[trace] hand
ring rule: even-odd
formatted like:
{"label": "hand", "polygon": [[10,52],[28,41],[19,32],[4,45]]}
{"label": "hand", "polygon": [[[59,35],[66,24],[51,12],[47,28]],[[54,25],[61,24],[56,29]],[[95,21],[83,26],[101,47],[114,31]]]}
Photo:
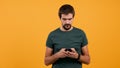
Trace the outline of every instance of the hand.
{"label": "hand", "polygon": [[57,51],[56,56],[59,58],[64,58],[68,56],[68,51],[65,51],[65,48],[63,48],[58,52]]}
{"label": "hand", "polygon": [[72,51],[70,52],[69,50],[67,56],[68,54],[68,57],[76,59],[78,58],[78,54],[75,49],[76,48],[71,48]]}

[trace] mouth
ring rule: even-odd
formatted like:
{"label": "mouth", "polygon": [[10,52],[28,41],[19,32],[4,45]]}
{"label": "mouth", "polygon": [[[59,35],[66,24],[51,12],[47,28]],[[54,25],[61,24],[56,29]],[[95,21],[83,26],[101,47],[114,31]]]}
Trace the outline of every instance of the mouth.
{"label": "mouth", "polygon": [[65,30],[69,30],[71,28],[71,24],[64,24],[63,27]]}

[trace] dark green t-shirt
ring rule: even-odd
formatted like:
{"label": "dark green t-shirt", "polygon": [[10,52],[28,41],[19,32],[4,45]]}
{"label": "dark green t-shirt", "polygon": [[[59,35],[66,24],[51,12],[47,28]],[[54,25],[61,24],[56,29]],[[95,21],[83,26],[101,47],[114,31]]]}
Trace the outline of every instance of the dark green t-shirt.
{"label": "dark green t-shirt", "polygon": [[[57,52],[62,48],[75,48],[76,51],[80,54],[82,54],[81,48],[86,45],[88,44],[88,42],[85,34],[83,30],[82,32],[82,30],[75,27],[72,27],[74,28],[70,31],[65,32],[67,31],[61,31],[60,28],[59,28],[55,30],[50,33],[46,42],[47,47],[49,47],[53,49],[53,54]],[[82,63],[75,59],[70,58],[66,57],[67,58],[62,58],[58,59],[54,64],[53,62],[52,68],[82,68]]]}

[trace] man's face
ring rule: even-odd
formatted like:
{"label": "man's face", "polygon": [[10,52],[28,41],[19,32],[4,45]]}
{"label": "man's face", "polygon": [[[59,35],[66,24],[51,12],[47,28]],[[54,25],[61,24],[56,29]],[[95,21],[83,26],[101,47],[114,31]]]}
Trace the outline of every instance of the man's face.
{"label": "man's face", "polygon": [[73,14],[69,13],[70,14],[63,14],[61,15],[61,19],[62,25],[65,30],[69,30],[71,27],[73,19]]}

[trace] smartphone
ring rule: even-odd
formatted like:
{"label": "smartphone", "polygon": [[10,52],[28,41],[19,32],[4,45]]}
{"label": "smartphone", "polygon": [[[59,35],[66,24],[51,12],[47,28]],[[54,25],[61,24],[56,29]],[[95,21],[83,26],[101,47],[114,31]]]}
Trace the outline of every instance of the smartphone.
{"label": "smartphone", "polygon": [[71,49],[65,49],[65,51],[73,52],[72,51]]}

